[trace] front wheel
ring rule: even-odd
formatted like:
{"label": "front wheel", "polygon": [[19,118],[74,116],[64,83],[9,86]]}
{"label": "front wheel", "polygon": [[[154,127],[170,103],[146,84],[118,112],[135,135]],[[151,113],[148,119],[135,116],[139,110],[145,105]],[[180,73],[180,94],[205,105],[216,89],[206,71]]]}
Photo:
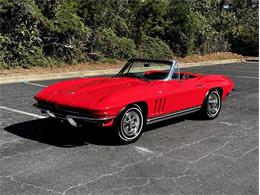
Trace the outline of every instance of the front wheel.
{"label": "front wheel", "polygon": [[124,109],[121,113],[116,120],[115,127],[117,136],[120,140],[121,141],[125,143],[130,143],[136,141],[141,135],[144,127],[144,123],[145,123],[142,111],[140,107],[136,105],[132,105],[134,106],[129,106]]}
{"label": "front wheel", "polygon": [[222,102],[218,90],[213,90],[211,91],[210,91],[205,100],[201,111],[202,116],[207,119],[213,119],[217,117],[221,109]]}

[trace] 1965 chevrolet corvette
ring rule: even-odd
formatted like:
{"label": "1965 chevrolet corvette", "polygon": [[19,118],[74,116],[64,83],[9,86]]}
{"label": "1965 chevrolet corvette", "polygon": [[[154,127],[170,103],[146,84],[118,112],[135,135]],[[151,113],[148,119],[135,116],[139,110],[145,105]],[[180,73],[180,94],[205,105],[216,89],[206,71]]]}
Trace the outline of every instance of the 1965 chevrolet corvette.
{"label": "1965 chevrolet corvette", "polygon": [[127,143],[135,141],[141,135],[145,125],[180,116],[200,111],[200,115],[207,119],[213,119],[217,117],[220,111],[222,102],[233,89],[234,85],[232,81],[227,77],[223,75],[203,75],[184,72],[180,72],[177,61],[165,60],[131,59],[121,70],[119,73],[111,77],[81,78],[73,80],[64,81],[47,87],[35,96],[37,102],[35,105],[50,116],[59,119],[68,121],[73,126],[80,126],[85,123],[92,123],[103,127],[112,126],[117,137],[122,141]]}

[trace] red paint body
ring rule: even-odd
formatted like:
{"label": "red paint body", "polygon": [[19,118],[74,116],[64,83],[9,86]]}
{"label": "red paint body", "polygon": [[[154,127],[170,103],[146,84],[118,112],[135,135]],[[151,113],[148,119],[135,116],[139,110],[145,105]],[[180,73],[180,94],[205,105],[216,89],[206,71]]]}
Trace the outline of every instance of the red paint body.
{"label": "red paint body", "polygon": [[[198,106],[201,106],[208,91],[214,88],[218,88],[222,91],[221,98],[225,99],[227,95],[231,92],[234,87],[233,82],[227,77],[223,75],[204,75],[188,73],[184,73],[194,77],[189,79],[157,80],[146,81],[137,78],[121,77],[108,77],[82,78],[60,82],[46,88],[36,95],[35,98],[38,101],[42,101],[72,108],[79,108],[87,111],[98,117],[117,117],[121,110],[130,104],[141,102],[147,105],[148,110],[147,117],[149,119],[182,110]],[[109,122],[102,126],[109,126],[113,125],[113,122]]]}

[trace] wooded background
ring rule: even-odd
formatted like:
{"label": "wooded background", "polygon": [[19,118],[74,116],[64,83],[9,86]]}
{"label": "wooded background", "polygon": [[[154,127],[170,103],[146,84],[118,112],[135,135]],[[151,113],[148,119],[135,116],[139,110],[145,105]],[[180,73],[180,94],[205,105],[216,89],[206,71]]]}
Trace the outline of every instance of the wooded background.
{"label": "wooded background", "polygon": [[258,0],[252,0],[127,0],[0,0],[0,68],[16,67],[43,66],[66,63],[78,63],[95,60],[100,61],[108,61],[112,59],[127,59],[133,57],[165,58],[175,56],[185,56],[193,54],[204,54],[223,51],[230,51],[246,55],[258,55]]}

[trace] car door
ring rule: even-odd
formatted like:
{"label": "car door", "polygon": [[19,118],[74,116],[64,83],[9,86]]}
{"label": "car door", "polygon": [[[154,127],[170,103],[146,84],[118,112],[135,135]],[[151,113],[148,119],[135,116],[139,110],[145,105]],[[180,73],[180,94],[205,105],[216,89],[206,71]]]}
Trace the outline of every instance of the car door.
{"label": "car door", "polygon": [[202,104],[205,94],[205,90],[202,83],[199,82],[197,78],[192,78],[188,79],[181,79],[183,80],[176,79],[165,81],[162,88],[162,94],[166,99],[166,107],[167,111],[166,112],[170,113],[195,107],[199,106]]}

